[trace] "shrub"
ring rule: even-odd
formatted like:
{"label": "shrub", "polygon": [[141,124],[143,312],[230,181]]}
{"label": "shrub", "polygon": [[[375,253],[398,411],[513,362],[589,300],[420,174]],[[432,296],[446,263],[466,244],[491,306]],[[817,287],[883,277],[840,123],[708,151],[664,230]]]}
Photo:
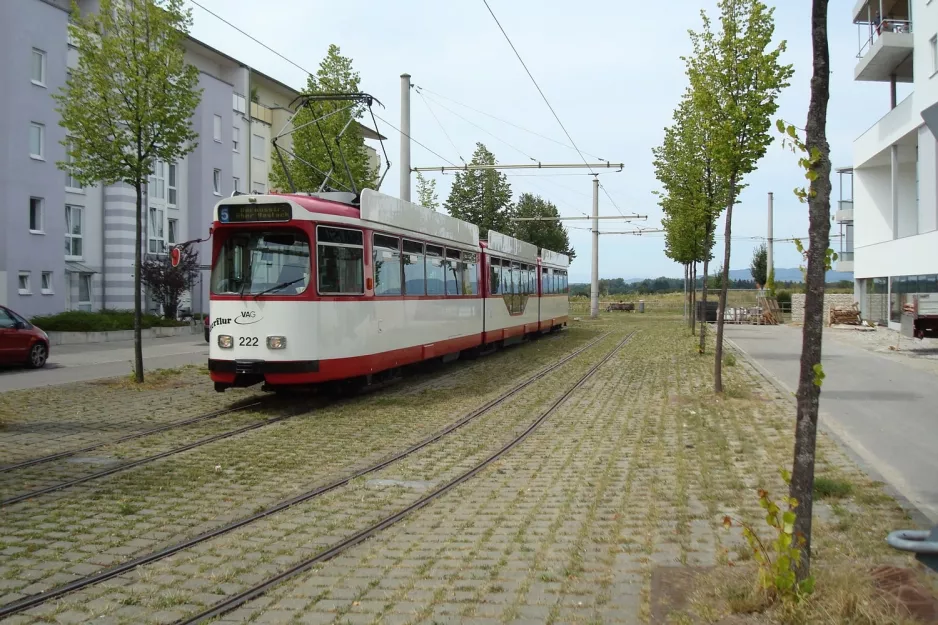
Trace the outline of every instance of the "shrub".
{"label": "shrub", "polygon": [[[46,331],[77,332],[90,332],[128,330],[133,329],[133,311],[125,310],[105,310],[99,312],[77,311],[69,311],[52,315],[32,317],[31,323]],[[155,327],[172,327],[186,325],[186,323],[164,318],[154,315],[145,314],[141,319],[141,327],[145,329]]]}
{"label": "shrub", "polygon": [[781,290],[777,292],[777,300],[780,306],[784,304],[788,304],[790,306],[792,298],[792,292],[787,290]]}

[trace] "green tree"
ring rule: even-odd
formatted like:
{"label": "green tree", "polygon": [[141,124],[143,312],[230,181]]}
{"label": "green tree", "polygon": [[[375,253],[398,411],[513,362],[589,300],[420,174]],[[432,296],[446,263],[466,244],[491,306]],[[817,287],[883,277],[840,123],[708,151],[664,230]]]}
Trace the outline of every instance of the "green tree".
{"label": "green tree", "polygon": [[750,270],[754,281],[758,287],[765,287],[767,284],[767,246],[763,243],[754,250],[752,259],[750,265]]}
{"label": "green tree", "polygon": [[[374,188],[378,181],[378,171],[369,164],[369,157],[360,128],[356,121],[365,114],[365,106],[346,100],[312,102],[310,108],[304,107],[299,110],[293,121],[294,132],[290,134],[294,157],[283,153],[291,179],[297,190],[314,192],[322,188],[360,192],[364,188]],[[306,93],[312,95],[318,94],[359,93],[360,74],[352,68],[352,59],[341,55],[339,46],[331,44],[315,75],[308,76]],[[270,176],[276,188],[289,188],[290,184],[280,160],[274,155]],[[342,158],[343,154],[348,165],[348,172]]]}
{"label": "green tree", "polygon": [[[551,221],[544,220],[532,221],[515,221],[512,233],[514,237],[551,251],[567,254],[571,259],[575,258],[575,252],[570,244],[568,232],[558,219]],[[554,204],[538,196],[523,192],[519,198],[514,209],[514,217],[560,217],[559,211]]]}
{"label": "green tree", "polygon": [[438,197],[436,191],[436,179],[428,179],[423,176],[421,172],[417,172],[416,195],[417,193],[418,204],[437,212],[439,205]]}
{"label": "green tree", "polygon": [[[780,64],[779,60],[786,47],[784,40],[772,48],[774,30],[773,11],[760,0],[719,0],[721,30],[714,34],[707,14],[702,11],[703,27],[700,33],[690,33],[694,54],[688,58],[688,71],[694,100],[712,134],[716,169],[721,177],[727,181],[723,278],[720,294],[720,310],[725,309],[730,262],[732,211],[742,189],[745,176],[755,170],[771,141],[771,116],[778,110],[777,98],[793,74],[792,66]],[[722,393],[723,314],[717,315],[717,331],[714,368],[714,391]]]}
{"label": "green tree", "polygon": [[70,160],[56,164],[85,185],[125,183],[133,187],[136,194],[136,225],[134,273],[134,302],[135,380],[143,382],[141,331],[141,273],[143,208],[142,201],[143,190],[156,160],[174,163],[196,147],[198,135],[191,129],[190,120],[201,98],[197,69],[184,61],[183,42],[191,22],[191,12],[183,9],[183,0],[101,0],[99,14],[80,15],[77,5],[72,5],[73,21],[68,28],[81,54],[62,92],[53,95],[58,104],[60,123],[69,134],[66,147]]}
{"label": "green tree", "polygon": [[[489,229],[508,234],[512,232],[512,215],[511,190],[506,175],[493,169],[457,172],[445,207],[450,215],[478,226],[483,238]],[[493,165],[497,163],[493,154],[481,143],[477,143],[470,165]]]}

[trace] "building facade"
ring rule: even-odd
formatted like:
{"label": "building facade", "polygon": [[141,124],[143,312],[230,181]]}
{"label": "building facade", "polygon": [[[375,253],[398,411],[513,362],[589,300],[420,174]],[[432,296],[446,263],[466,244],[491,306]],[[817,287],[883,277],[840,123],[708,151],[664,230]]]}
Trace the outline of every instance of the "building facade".
{"label": "building facade", "polygon": [[[882,82],[891,102],[888,112],[854,142],[851,201],[837,217],[839,222],[851,224],[851,261],[856,281],[856,294],[864,318],[898,329],[903,306],[914,293],[938,293],[938,124],[929,123],[938,101],[938,3],[931,0],[858,0],[853,11],[853,20],[860,32],[855,80]],[[896,96],[897,83],[912,84],[912,93],[899,102]]]}
{"label": "building facade", "polygon": [[[5,62],[0,65],[0,107],[5,113],[0,119],[0,241],[0,302],[28,317],[71,310],[132,309],[133,303],[136,198],[134,188],[123,183],[84,188],[55,165],[66,158],[64,129],[60,126],[52,95],[64,87],[69,69],[77,65],[80,52],[68,36],[68,0],[5,0],[0,3],[0,49]],[[156,163],[144,197],[145,214],[141,245],[145,255],[166,254],[172,244],[206,237],[215,203],[235,192],[267,192],[270,187],[271,138],[285,127],[293,112],[289,107],[300,92],[250,68],[245,64],[191,38],[185,42],[186,61],[198,68],[202,97],[190,123],[199,136],[197,147],[177,163]],[[211,246],[207,241],[198,248],[203,270],[180,306],[195,312],[207,311]],[[79,0],[80,11],[97,10],[97,0]],[[373,164],[379,162],[376,150],[368,148]],[[147,309],[157,313],[158,306],[147,298]],[[290,150],[289,135],[277,142]],[[366,138],[382,138],[364,128]]]}

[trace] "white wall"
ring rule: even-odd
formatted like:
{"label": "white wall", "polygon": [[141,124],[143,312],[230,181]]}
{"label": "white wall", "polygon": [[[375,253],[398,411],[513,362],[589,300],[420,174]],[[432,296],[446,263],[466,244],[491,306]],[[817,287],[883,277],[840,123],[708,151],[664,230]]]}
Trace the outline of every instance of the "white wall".
{"label": "white wall", "polygon": [[898,174],[899,185],[898,222],[898,238],[906,237],[918,234],[918,210],[916,197],[915,162],[910,163],[900,163]]}
{"label": "white wall", "polygon": [[854,170],[854,246],[856,252],[864,246],[892,239],[891,212],[891,168],[887,167],[866,167]]}
{"label": "white wall", "polygon": [[938,230],[928,233],[867,246],[855,249],[854,274],[857,279],[866,278],[938,273]]}
{"label": "white wall", "polygon": [[919,199],[918,232],[925,233],[938,229],[938,142],[927,127],[922,127],[919,131],[918,144],[919,168],[918,172],[919,180]]}

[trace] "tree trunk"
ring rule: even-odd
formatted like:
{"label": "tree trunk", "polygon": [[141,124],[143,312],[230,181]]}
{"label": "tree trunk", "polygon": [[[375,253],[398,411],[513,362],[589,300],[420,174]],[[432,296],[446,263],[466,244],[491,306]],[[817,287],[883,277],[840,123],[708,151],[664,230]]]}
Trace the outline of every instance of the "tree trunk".
{"label": "tree trunk", "polygon": [[144,379],[141,328],[141,318],[142,300],[141,296],[142,234],[142,182],[138,180],[135,184],[136,192],[136,212],[134,276],[134,374],[136,383],[142,383]]}
{"label": "tree trunk", "polygon": [[696,328],[696,308],[697,298],[696,294],[697,272],[697,261],[694,261],[692,267],[692,298],[691,302],[694,313],[691,318],[691,335],[694,335]]}
{"label": "tree trunk", "polygon": [[690,320],[692,316],[692,310],[690,304],[689,274],[690,272],[690,263],[684,263],[684,295],[685,317],[685,321],[689,328],[690,324]]}
{"label": "tree trunk", "polygon": [[722,374],[722,366],[724,321],[729,280],[729,273],[731,250],[731,227],[732,211],[736,196],[736,183],[737,177],[735,173],[730,175],[729,186],[729,198],[727,204],[725,231],[724,261],[723,265],[717,319],[714,371],[714,392],[723,393]]}
{"label": "tree trunk", "polygon": [[830,222],[831,166],[826,131],[826,121],[829,96],[829,55],[827,31],[828,0],[813,0],[812,17],[813,71],[810,102],[806,126],[806,145],[809,155],[816,149],[820,154],[820,160],[812,167],[818,176],[809,185],[809,232],[810,246],[807,254],[806,289],[800,374],[797,398],[797,414],[793,466],[790,495],[799,501],[794,529],[795,538],[803,537],[800,565],[795,569],[798,582],[810,576],[810,560],[815,454],[820,388],[815,382],[815,367],[820,365],[822,352],[823,306],[827,253],[829,242]]}
{"label": "tree trunk", "polygon": [[708,269],[709,259],[705,257],[703,264],[703,275],[701,299],[703,312],[703,318],[700,324],[699,353],[704,354],[705,350],[707,319],[707,299],[708,287],[707,283],[708,277]]}

